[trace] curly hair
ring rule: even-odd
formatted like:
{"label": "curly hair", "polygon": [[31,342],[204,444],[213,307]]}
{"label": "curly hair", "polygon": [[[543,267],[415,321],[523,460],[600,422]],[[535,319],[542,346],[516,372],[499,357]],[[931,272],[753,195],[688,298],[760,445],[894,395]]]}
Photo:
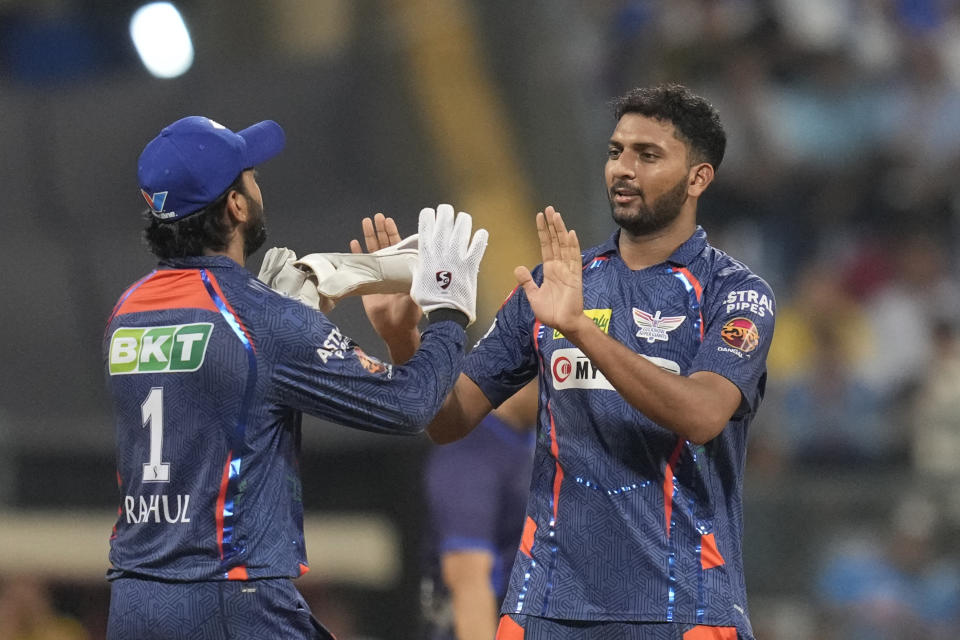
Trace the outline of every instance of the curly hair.
{"label": "curly hair", "polygon": [[176,221],[166,222],[156,219],[148,209],[143,214],[148,223],[143,232],[143,238],[152,253],[161,259],[167,259],[203,255],[204,250],[221,251],[227,247],[233,228],[224,214],[227,197],[231,191],[238,191],[246,195],[241,174],[217,199],[198,211]]}
{"label": "curly hair", "polygon": [[618,122],[625,113],[636,113],[673,124],[679,139],[686,143],[691,151],[691,162],[708,162],[717,171],[723,158],[726,145],[726,135],[717,112],[709,102],[689,91],[685,86],[673,82],[652,87],[635,88],[611,102]]}

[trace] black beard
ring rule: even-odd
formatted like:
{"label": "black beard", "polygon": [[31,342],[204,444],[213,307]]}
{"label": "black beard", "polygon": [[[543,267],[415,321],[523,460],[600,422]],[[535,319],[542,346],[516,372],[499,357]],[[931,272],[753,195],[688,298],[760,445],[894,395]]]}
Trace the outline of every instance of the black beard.
{"label": "black beard", "polygon": [[262,247],[267,238],[267,232],[263,210],[263,207],[252,198],[248,198],[251,208],[252,215],[250,224],[243,229],[244,247],[244,252],[245,256],[249,256]]}
{"label": "black beard", "polygon": [[613,219],[621,228],[634,236],[643,236],[653,234],[666,228],[679,216],[681,209],[687,198],[687,180],[685,176],[676,186],[656,199],[651,206],[641,203],[636,213],[632,215],[619,212],[614,200],[614,190],[624,185],[616,183],[608,190],[608,197]]}

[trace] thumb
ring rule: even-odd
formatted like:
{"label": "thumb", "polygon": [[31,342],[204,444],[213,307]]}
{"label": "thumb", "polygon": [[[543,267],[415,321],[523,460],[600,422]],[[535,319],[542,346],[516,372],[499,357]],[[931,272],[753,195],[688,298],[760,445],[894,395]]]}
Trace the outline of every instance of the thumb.
{"label": "thumb", "polygon": [[514,269],[514,275],[520,285],[528,296],[531,294],[536,292],[539,288],[534,281],[531,273],[527,267],[521,265]]}

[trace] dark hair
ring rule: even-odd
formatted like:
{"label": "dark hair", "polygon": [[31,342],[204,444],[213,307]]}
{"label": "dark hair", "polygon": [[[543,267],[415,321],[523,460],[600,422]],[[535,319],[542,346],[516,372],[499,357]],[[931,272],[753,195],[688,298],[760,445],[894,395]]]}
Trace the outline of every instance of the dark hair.
{"label": "dark hair", "polygon": [[145,214],[148,223],[143,233],[143,238],[153,254],[162,259],[203,255],[205,249],[220,251],[226,248],[233,228],[224,214],[227,197],[232,190],[247,195],[243,185],[241,173],[233,183],[215,200],[200,210],[176,221],[166,222],[156,219],[148,209]]}
{"label": "dark hair", "polygon": [[708,162],[717,171],[723,158],[726,144],[726,135],[720,121],[719,115],[712,105],[704,99],[694,94],[681,84],[669,83],[647,88],[635,88],[613,101],[614,114],[618,122],[625,113],[636,113],[659,120],[672,123],[676,130],[678,138],[687,143],[692,152],[691,162]]}

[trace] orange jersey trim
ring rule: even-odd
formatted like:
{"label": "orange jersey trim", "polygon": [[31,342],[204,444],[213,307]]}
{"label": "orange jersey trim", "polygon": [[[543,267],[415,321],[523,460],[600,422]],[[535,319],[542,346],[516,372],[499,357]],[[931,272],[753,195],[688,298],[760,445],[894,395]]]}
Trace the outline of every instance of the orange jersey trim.
{"label": "orange jersey trim", "polygon": [[140,312],[182,308],[197,308],[215,312],[219,312],[206,290],[201,279],[199,270],[193,269],[161,270],[145,281],[118,306],[114,315]]}
{"label": "orange jersey trim", "polygon": [[527,516],[525,521],[520,545],[519,550],[529,557],[532,557],[532,548],[537,527],[536,522],[529,516]]}
{"label": "orange jersey trim", "polygon": [[723,627],[699,625],[684,633],[683,640],[737,640],[738,636],[737,631],[735,627]]}
{"label": "orange jersey trim", "polygon": [[663,488],[665,517],[665,524],[667,537],[669,538],[671,533],[672,501],[674,493],[674,487],[673,482],[675,474],[674,470],[683,448],[684,440],[678,437],[678,441],[666,465]]}
{"label": "orange jersey trim", "polygon": [[705,570],[724,565],[725,561],[717,547],[715,537],[713,533],[703,534],[701,541],[701,567]]}
{"label": "orange jersey trim", "polygon": [[232,450],[228,455],[224,469],[218,494],[216,505],[215,517],[217,541],[218,552],[221,560],[223,559],[223,546],[224,524],[223,510],[225,505],[227,488],[229,483],[230,467],[232,460]]}
{"label": "orange jersey trim", "polygon": [[496,635],[494,640],[524,640],[525,632],[521,626],[508,615],[501,616]]}

